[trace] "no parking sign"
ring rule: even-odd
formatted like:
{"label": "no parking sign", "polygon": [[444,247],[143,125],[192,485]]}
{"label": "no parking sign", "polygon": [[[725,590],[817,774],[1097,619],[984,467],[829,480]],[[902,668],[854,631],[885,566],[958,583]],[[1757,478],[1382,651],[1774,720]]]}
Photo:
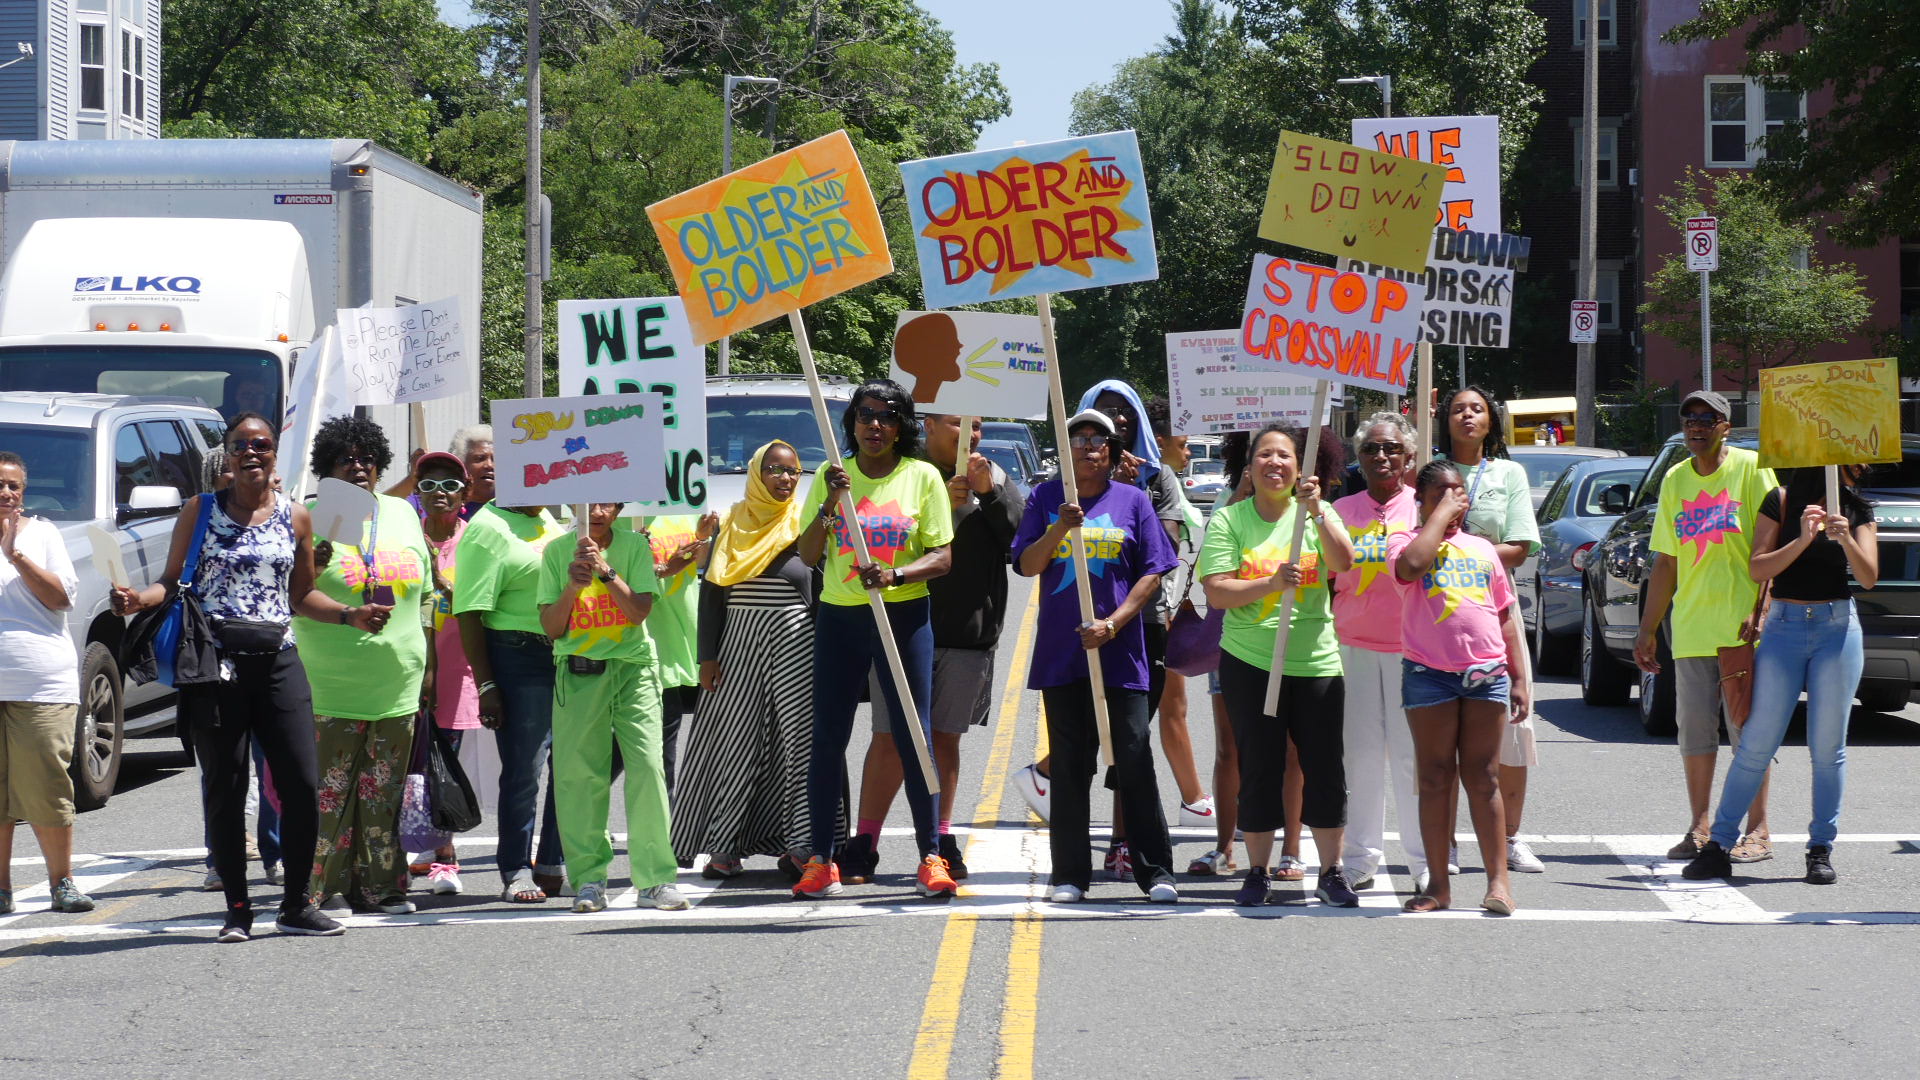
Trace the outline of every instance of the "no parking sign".
{"label": "no parking sign", "polygon": [[1717,219],[1713,217],[1688,218],[1686,225],[1686,236],[1688,267],[1689,271],[1718,271],[1718,260]]}
{"label": "no parking sign", "polygon": [[1570,328],[1569,341],[1576,344],[1597,342],[1598,301],[1576,300],[1571,302]]}

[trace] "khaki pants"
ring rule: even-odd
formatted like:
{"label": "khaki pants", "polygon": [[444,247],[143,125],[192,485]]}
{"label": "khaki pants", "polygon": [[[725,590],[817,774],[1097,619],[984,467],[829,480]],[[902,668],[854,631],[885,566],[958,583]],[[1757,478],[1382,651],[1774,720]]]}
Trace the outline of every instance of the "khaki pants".
{"label": "khaki pants", "polygon": [[77,703],[0,702],[0,814],[41,827],[69,827],[74,823],[73,785],[69,772],[74,749]]}

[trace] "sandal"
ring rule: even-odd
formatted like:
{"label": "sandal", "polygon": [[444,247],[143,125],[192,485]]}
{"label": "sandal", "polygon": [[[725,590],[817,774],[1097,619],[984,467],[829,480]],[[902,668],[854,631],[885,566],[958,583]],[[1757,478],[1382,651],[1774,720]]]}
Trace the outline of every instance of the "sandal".
{"label": "sandal", "polygon": [[1497,893],[1489,893],[1482,901],[1481,906],[1484,910],[1497,915],[1507,916],[1513,914],[1514,906],[1510,899]]}
{"label": "sandal", "polygon": [[1402,911],[1409,914],[1428,913],[1447,909],[1448,905],[1439,901],[1435,898],[1424,893],[1416,893],[1403,904]]}
{"label": "sandal", "polygon": [[549,897],[561,896],[565,889],[567,880],[564,874],[545,874],[535,871],[532,876],[533,884]]}
{"label": "sandal", "polygon": [[530,870],[523,868],[510,879],[504,888],[501,897],[504,902],[529,904],[542,902],[548,898],[548,893],[535,883],[534,876]]}
{"label": "sandal", "polygon": [[1750,832],[1743,836],[1740,841],[1733,846],[1728,853],[1730,861],[1736,863],[1754,863],[1773,859],[1773,850],[1769,838]]}
{"label": "sandal", "polygon": [[1298,856],[1282,854],[1278,864],[1272,872],[1272,879],[1279,881],[1300,881],[1304,879],[1304,863]]}

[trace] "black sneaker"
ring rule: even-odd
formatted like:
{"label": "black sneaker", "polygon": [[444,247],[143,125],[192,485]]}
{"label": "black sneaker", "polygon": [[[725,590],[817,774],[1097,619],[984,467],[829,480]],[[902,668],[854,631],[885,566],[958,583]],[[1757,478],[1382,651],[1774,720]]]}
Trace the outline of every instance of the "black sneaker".
{"label": "black sneaker", "polygon": [[223,926],[217,938],[218,943],[236,943],[245,942],[250,939],[253,916],[250,908],[241,907],[227,911]]}
{"label": "black sneaker", "polygon": [[1837,875],[1831,864],[1831,848],[1827,846],[1815,846],[1807,849],[1805,857],[1807,869],[1804,882],[1810,884],[1823,885],[1834,884],[1837,880]]}
{"label": "black sneaker", "polygon": [[315,904],[310,904],[295,912],[282,911],[276,921],[276,928],[284,933],[302,936],[338,936],[345,933],[345,927],[322,911]]}
{"label": "black sneaker", "polygon": [[938,839],[938,854],[948,861],[949,875],[956,881],[968,878],[968,870],[961,853],[961,849],[956,838],[949,834],[941,834]]}
{"label": "black sneaker", "polygon": [[1689,880],[1730,879],[1732,871],[1732,862],[1726,850],[1717,842],[1708,839],[1699,852],[1682,870],[1682,876]]}
{"label": "black sneaker", "polygon": [[847,884],[865,884],[872,878],[878,863],[876,838],[865,834],[857,834],[836,852],[833,860],[839,865],[841,881]]}
{"label": "black sneaker", "polygon": [[1270,902],[1270,891],[1269,876],[1266,868],[1257,866],[1249,870],[1233,901],[1239,906],[1264,906]]}
{"label": "black sneaker", "polygon": [[1359,898],[1347,880],[1341,868],[1336,866],[1322,870],[1319,876],[1315,896],[1323,902],[1331,906],[1347,908],[1359,906]]}

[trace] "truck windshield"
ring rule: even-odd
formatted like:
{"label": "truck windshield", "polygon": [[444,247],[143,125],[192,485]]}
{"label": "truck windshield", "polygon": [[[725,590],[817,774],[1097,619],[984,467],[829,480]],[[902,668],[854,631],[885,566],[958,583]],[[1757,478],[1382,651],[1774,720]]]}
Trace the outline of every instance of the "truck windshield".
{"label": "truck windshield", "polygon": [[[755,450],[776,438],[795,446],[803,469],[815,470],[825,461],[826,451],[821,443],[809,396],[745,394],[709,397],[708,404],[709,473],[717,475],[746,473]],[[838,433],[840,416],[846,406],[845,399],[827,399],[827,410]]]}
{"label": "truck windshield", "polygon": [[20,456],[26,465],[27,483],[23,508],[25,513],[57,521],[91,520],[94,516],[92,487],[93,463],[90,451],[90,431],[37,426],[10,426],[0,432],[0,445]]}
{"label": "truck windshield", "polygon": [[172,396],[199,399],[228,417],[250,410],[274,419],[283,416],[278,362],[272,352],[192,347],[20,346],[0,349],[0,391],[32,391]]}

